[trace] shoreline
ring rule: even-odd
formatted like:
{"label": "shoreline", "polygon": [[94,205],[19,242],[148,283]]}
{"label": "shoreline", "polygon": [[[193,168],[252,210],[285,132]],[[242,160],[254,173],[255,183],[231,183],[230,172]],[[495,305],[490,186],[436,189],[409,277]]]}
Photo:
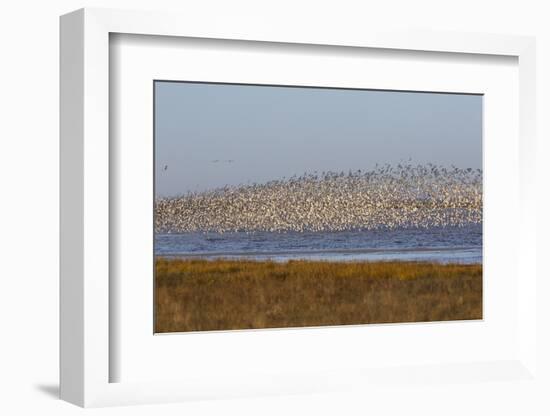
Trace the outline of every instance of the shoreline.
{"label": "shoreline", "polygon": [[233,260],[269,261],[284,262],[293,260],[346,262],[405,261],[432,262],[444,264],[448,263],[475,264],[482,264],[482,248],[478,246],[467,246],[465,247],[429,247],[407,248],[378,248],[344,249],[293,250],[261,250],[239,251],[214,251],[210,252],[204,251],[177,253],[179,252],[156,253],[154,258],[181,259]]}
{"label": "shoreline", "polygon": [[472,250],[481,250],[480,246],[464,246],[462,247],[416,247],[394,248],[371,248],[349,249],[328,249],[306,250],[261,250],[239,251],[232,252],[230,251],[206,252],[206,251],[192,253],[188,252],[165,254],[154,254],[159,257],[172,256],[176,256],[184,258],[193,257],[228,256],[239,256],[246,257],[251,256],[276,255],[300,255],[323,254],[343,254],[347,253],[354,254],[381,253],[385,253],[434,252],[446,252]]}

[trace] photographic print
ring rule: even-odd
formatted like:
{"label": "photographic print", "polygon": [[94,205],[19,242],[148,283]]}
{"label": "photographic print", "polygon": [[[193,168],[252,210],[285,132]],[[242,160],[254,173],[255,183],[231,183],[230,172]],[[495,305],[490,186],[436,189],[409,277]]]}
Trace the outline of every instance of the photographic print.
{"label": "photographic print", "polygon": [[328,326],[482,319],[482,216],[483,210],[482,95],[290,86],[154,81],[154,179],[155,333]]}

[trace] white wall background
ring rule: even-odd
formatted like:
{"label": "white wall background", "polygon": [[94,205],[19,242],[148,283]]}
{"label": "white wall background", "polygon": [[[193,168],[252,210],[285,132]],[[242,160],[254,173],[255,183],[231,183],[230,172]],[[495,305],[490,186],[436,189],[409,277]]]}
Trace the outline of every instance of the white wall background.
{"label": "white wall background", "polygon": [[[0,205],[0,314],[2,326],[0,349],[0,413],[8,415],[27,414],[74,414],[83,410],[56,399],[58,386],[58,63],[58,16],[83,6],[142,9],[173,10],[205,16],[213,13],[231,16],[237,14],[268,16],[282,25],[296,25],[306,31],[311,25],[336,31],[340,25],[359,28],[374,22],[387,22],[388,26],[429,28],[447,30],[536,35],[538,39],[539,184],[540,193],[539,215],[548,207],[548,184],[550,91],[550,13],[544,9],[549,3],[543,0],[470,0],[450,1],[434,0],[336,1],[308,0],[224,1],[206,0],[186,1],[154,0],[68,1],[8,0],[3,2],[0,11],[0,178],[2,199]],[[441,395],[427,395],[422,388],[412,388],[409,394],[396,397],[390,393],[375,398],[342,393],[328,395],[253,399],[94,410],[98,414],[224,414],[365,414],[393,414],[406,403],[412,414],[438,409],[446,415],[491,414],[550,414],[550,403],[543,407],[528,399],[542,393],[528,390],[518,395],[517,388],[503,384],[493,389],[488,401],[487,392],[468,385],[440,386]],[[539,225],[539,256],[543,261],[549,247],[544,237],[550,231],[548,219],[541,218]],[[550,279],[549,268],[540,261],[539,272]],[[545,345],[550,351],[548,331],[540,333]],[[538,289],[550,294],[549,284],[543,280]],[[539,310],[549,318],[549,306],[542,302]],[[544,365],[548,366],[548,359],[542,355]]]}

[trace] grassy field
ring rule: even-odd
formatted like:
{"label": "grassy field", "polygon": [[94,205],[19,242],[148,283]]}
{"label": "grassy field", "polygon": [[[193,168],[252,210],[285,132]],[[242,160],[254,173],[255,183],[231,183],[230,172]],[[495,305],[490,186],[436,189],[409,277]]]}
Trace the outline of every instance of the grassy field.
{"label": "grassy field", "polygon": [[172,260],[157,258],[156,263],[156,323],[156,332],[175,332],[217,330],[269,328],[359,324],[482,319],[482,265],[472,265],[401,262],[352,262],[292,261],[285,263],[264,261],[226,260]]}

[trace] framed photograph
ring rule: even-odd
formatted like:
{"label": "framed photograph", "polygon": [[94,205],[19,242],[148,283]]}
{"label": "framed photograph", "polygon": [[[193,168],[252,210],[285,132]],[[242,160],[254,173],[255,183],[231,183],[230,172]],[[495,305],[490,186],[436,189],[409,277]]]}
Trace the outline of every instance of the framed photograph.
{"label": "framed photograph", "polygon": [[185,332],[482,319],[482,95],[392,91],[337,88],[239,84],[156,80],[154,84],[155,226],[155,333]]}
{"label": "framed photograph", "polygon": [[533,192],[535,91],[533,38],[502,35],[408,33],[369,31],[352,36],[327,32],[305,34],[255,22],[207,24],[184,15],[86,9],[61,17],[61,397],[82,407],[317,392],[397,389],[417,382],[435,389],[450,383],[537,383]]}

